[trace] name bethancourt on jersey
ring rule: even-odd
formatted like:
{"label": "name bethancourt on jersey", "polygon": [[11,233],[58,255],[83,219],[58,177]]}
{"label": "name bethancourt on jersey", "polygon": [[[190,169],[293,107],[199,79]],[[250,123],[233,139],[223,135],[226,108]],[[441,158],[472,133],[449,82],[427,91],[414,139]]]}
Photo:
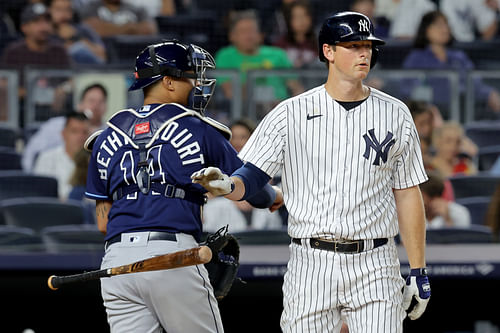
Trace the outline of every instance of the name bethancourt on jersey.
{"label": "name bethancourt on jersey", "polygon": [[[170,122],[162,132],[157,141],[160,140],[159,144],[169,144],[176,149],[177,154],[183,166],[196,163],[204,164],[204,157],[201,151],[199,142],[192,139],[193,135],[187,128],[179,129],[179,124],[176,122]],[[120,147],[129,143],[131,139],[112,130],[100,144],[96,157],[97,164],[104,168],[97,168],[101,179],[107,180],[108,176],[108,168],[113,157]],[[150,168],[159,163],[160,158],[159,153],[158,145],[153,145],[147,150],[148,158],[148,162],[151,158]],[[126,152],[130,151],[125,149],[121,155],[121,160],[120,165],[123,165],[123,158],[130,158],[133,154]],[[132,165],[137,165],[137,163],[132,163]],[[134,149],[131,145],[130,149]],[[154,172],[152,169],[150,172]]]}

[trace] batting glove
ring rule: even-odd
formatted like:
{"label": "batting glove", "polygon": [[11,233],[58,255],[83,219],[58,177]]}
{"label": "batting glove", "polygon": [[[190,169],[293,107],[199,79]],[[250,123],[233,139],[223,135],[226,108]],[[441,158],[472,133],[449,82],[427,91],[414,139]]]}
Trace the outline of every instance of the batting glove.
{"label": "batting glove", "polygon": [[222,173],[221,170],[215,167],[207,167],[195,172],[191,176],[192,182],[200,184],[202,186],[214,196],[221,196],[226,195],[230,193],[234,190],[234,184],[228,175]]}
{"label": "batting glove", "polygon": [[418,268],[416,269],[411,269],[410,274],[406,280],[406,285],[404,286],[403,299],[403,306],[406,311],[410,306],[412,299],[415,298],[417,302],[415,306],[410,311],[407,316],[412,320],[418,319],[424,312],[431,295],[431,290],[429,281],[427,276],[427,272],[425,268]]}

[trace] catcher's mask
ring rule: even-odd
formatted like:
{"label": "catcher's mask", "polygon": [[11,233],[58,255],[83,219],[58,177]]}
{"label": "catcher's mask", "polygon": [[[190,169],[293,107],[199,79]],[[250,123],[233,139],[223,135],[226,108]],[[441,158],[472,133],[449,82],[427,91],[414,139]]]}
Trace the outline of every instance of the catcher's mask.
{"label": "catcher's mask", "polygon": [[142,50],[136,58],[135,73],[135,80],[129,89],[130,91],[144,88],[166,76],[170,76],[180,78],[190,78],[196,80],[196,85],[189,94],[188,103],[188,107],[202,113],[206,107],[214,91],[216,79],[207,79],[206,74],[206,69],[215,69],[215,62],[213,57],[207,51],[200,47],[192,44],[188,45],[180,43],[176,41],[167,41],[160,43],[151,45]]}

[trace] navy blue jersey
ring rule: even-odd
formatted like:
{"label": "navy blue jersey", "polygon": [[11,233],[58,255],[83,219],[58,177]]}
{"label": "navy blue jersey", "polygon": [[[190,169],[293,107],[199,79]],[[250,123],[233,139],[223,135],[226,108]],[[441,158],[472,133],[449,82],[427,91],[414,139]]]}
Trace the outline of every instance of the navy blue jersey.
{"label": "navy blue jersey", "polygon": [[[114,115],[108,123],[109,127],[98,136],[94,144],[88,171],[86,197],[97,200],[113,200],[113,194],[118,189],[137,184],[138,166],[141,154],[136,142],[147,142],[145,149],[151,182],[158,184],[170,184],[201,196],[207,191],[198,184],[193,184],[190,177],[192,173],[206,166],[216,166],[228,175],[242,165],[242,161],[237,157],[237,153],[228,141],[229,131],[212,124],[195,112],[176,104],[153,104],[144,106],[137,111],[125,110]],[[202,230],[200,205],[188,200],[177,198],[169,198],[151,189],[147,194],[136,191],[114,201],[109,214],[106,239],[125,232],[138,231],[159,231],[180,232],[190,234],[199,239]]]}

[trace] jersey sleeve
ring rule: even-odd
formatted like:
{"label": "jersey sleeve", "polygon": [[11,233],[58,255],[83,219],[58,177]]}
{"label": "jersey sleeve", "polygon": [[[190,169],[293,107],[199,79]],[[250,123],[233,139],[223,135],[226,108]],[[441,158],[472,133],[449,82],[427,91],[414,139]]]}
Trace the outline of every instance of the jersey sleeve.
{"label": "jersey sleeve", "polygon": [[403,151],[398,157],[394,166],[393,179],[393,188],[398,189],[403,189],[415,186],[428,180],[423,163],[419,137],[415,125],[411,119],[407,119],[404,123],[404,125],[402,140],[405,140]]}
{"label": "jersey sleeve", "polygon": [[206,165],[218,167],[222,171],[227,174],[232,174],[237,169],[243,165],[243,163],[237,155],[236,151],[227,139],[213,127],[208,126],[205,134],[204,143],[207,154],[206,155]]}
{"label": "jersey sleeve", "polygon": [[107,175],[99,171],[97,160],[97,154],[101,139],[97,138],[92,153],[89,163],[87,175],[87,179],[85,195],[88,198],[95,200],[106,200],[110,199],[107,193]]}
{"label": "jersey sleeve", "polygon": [[286,104],[280,104],[265,117],[260,123],[257,128],[243,148],[239,155],[243,161],[252,163],[272,178],[282,167],[284,155],[284,150],[286,139]]}

